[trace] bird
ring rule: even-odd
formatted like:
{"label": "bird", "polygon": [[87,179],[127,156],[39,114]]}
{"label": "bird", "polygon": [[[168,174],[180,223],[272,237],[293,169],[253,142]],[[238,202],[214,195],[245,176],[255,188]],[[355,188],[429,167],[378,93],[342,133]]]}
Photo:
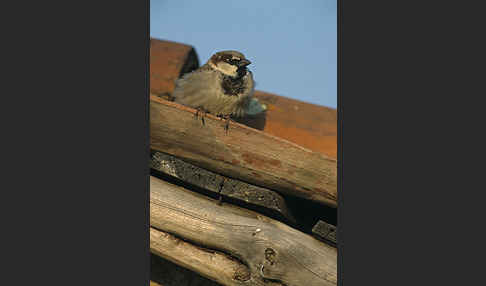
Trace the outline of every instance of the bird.
{"label": "bird", "polygon": [[233,50],[227,50],[214,53],[207,62],[199,68],[191,72],[184,75],[175,82],[175,86],[172,96],[174,102],[197,109],[196,118],[200,112],[203,114],[202,121],[204,125],[204,114],[209,113],[222,118],[226,119],[225,129],[227,130],[231,118],[240,118],[245,116],[248,112],[253,95],[255,83],[252,72],[246,67],[252,63],[240,52]]}

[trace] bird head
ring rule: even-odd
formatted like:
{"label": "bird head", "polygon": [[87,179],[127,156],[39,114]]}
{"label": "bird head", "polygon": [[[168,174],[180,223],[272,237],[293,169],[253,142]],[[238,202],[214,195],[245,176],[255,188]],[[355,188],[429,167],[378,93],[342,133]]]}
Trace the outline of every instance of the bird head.
{"label": "bird head", "polygon": [[237,51],[223,51],[215,53],[208,62],[209,66],[218,71],[226,75],[237,78],[246,75],[247,71],[247,66],[252,63],[245,58],[243,54]]}

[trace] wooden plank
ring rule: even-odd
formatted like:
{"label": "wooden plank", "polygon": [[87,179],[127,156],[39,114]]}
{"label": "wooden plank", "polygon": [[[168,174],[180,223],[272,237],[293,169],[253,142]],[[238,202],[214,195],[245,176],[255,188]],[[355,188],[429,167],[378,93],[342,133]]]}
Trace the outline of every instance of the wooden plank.
{"label": "wooden plank", "polygon": [[200,167],[259,186],[322,203],[333,207],[337,207],[337,167],[336,160],[287,141],[238,123],[230,123],[229,132],[224,131],[224,122],[220,119],[207,113],[204,125],[194,117],[197,110],[161,99],[155,96],[150,96],[150,145],[152,149],[173,155]]}
{"label": "wooden plank", "polygon": [[150,167],[153,169],[171,177],[211,192],[216,195],[221,195],[227,198],[233,199],[248,206],[256,207],[263,211],[273,216],[277,215],[279,219],[283,219],[287,222],[296,223],[295,219],[287,207],[284,198],[274,191],[273,191],[220,175],[188,163],[173,156],[161,152],[151,151]]}
{"label": "wooden plank", "polygon": [[327,223],[321,220],[319,220],[313,228],[312,231],[315,236],[322,240],[332,244],[334,246],[338,245],[337,244],[337,231],[335,226]]}
{"label": "wooden plank", "polygon": [[337,250],[306,234],[300,232],[282,223],[256,213],[227,204],[219,206],[216,201],[204,196],[184,189],[153,177],[150,177],[150,223],[151,227],[164,232],[170,233],[192,244],[231,255],[241,261],[247,266],[251,277],[245,281],[246,285],[265,285],[268,281],[281,283],[287,286],[305,285],[310,286],[328,286],[337,284]]}
{"label": "wooden plank", "polygon": [[[287,140],[314,151],[319,152],[336,159],[337,147],[337,114],[336,109],[311,104],[261,91],[256,91],[254,96],[267,105],[266,117],[247,118],[243,121],[248,125],[273,135]],[[151,39],[150,80],[151,92],[166,99],[175,87],[174,82],[181,75],[200,66],[195,51],[191,46],[166,41]],[[201,59],[205,62],[208,59]],[[257,62],[258,58],[253,60]]]}

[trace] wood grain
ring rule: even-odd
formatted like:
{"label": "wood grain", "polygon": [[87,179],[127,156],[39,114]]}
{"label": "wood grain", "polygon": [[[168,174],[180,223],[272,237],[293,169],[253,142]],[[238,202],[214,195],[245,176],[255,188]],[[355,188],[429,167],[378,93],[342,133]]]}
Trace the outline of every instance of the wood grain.
{"label": "wood grain", "polygon": [[295,219],[287,207],[283,197],[274,191],[256,186],[237,180],[223,176],[188,163],[168,154],[156,151],[151,151],[150,167],[155,170],[168,176],[210,192],[216,196],[220,195],[245,205],[246,207],[251,206],[256,208],[271,216],[276,216],[280,219],[295,224]]}
{"label": "wood grain", "polygon": [[250,277],[249,269],[243,264],[222,253],[216,251],[206,250],[200,247],[193,245],[165,232],[150,227],[150,248],[152,253],[171,261],[180,266],[198,273],[207,278],[224,285],[242,285],[242,282],[248,281]]}
{"label": "wood grain", "polygon": [[216,201],[204,196],[184,189],[153,177],[150,178],[150,224],[152,228],[175,235],[193,244],[231,255],[247,266],[251,277],[244,276],[243,285],[268,285],[268,282],[281,283],[287,286],[305,285],[310,286],[320,286],[337,285],[337,252],[335,248],[329,246],[310,236],[279,222],[250,211],[227,204],[217,205]]}
{"label": "wood grain", "polygon": [[173,155],[200,167],[259,186],[322,203],[333,207],[337,207],[337,167],[336,160],[320,153],[309,150],[293,143],[238,123],[232,122],[229,127],[229,131],[225,132],[223,120],[207,113],[204,125],[194,116],[197,110],[161,99],[155,96],[150,96],[150,148]]}
{"label": "wood grain", "polygon": [[327,223],[321,220],[319,220],[314,226],[312,229],[312,233],[317,237],[322,240],[327,242],[334,246],[338,245],[337,244],[337,230],[335,226]]}

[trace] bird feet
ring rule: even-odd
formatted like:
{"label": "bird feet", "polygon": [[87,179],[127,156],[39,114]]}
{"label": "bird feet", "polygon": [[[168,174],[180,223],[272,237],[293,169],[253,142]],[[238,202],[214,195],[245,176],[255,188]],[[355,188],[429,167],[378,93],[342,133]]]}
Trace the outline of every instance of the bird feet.
{"label": "bird feet", "polygon": [[230,115],[220,115],[222,114],[216,116],[218,117],[222,120],[226,120],[224,128],[226,132],[226,134],[228,134],[229,126],[229,122],[233,120],[231,119]]}
{"label": "bird feet", "polygon": [[[234,121],[231,119],[231,115],[224,115],[220,114],[216,116],[220,118],[220,120],[225,120],[225,124],[224,128],[226,132],[227,135],[228,133],[230,121]],[[204,126],[205,124],[205,119],[204,119],[207,113],[207,111],[200,107],[199,107],[195,110],[197,110],[194,116],[197,119],[200,115],[202,123]]]}
{"label": "bird feet", "polygon": [[196,120],[198,118],[201,113],[201,120],[203,125],[205,125],[205,121],[204,119],[207,112],[202,108],[200,107],[198,107],[196,112],[194,116],[195,116]]}

